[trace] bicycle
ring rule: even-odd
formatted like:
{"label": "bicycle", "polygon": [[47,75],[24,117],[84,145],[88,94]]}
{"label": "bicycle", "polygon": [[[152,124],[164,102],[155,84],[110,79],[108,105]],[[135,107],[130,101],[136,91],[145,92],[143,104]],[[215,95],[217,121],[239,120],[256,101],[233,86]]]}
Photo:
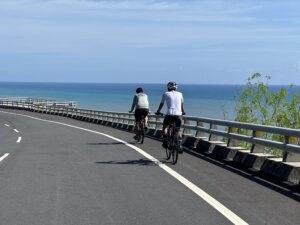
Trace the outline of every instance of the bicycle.
{"label": "bicycle", "polygon": [[136,132],[136,140],[142,144],[144,143],[145,133],[146,133],[145,128],[145,120],[143,115],[142,118],[140,122],[137,122],[136,127],[137,131]]}
{"label": "bicycle", "polygon": [[[172,163],[173,165],[177,163],[178,159],[178,154],[180,150],[180,146],[178,134],[178,129],[176,126],[175,122],[173,121],[168,125],[167,136],[167,141],[166,154],[167,158],[165,159],[169,160],[171,157],[172,155]],[[156,115],[159,115],[163,116],[163,114],[161,113],[156,113]]]}

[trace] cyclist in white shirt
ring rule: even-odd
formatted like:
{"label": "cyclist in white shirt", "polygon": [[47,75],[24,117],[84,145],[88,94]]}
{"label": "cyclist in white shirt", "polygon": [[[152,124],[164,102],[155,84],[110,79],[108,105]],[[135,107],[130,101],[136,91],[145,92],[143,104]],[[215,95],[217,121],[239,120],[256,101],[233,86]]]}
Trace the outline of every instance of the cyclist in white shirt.
{"label": "cyclist in white shirt", "polygon": [[[184,105],[183,96],[181,92],[176,91],[177,89],[177,84],[174,82],[169,82],[167,85],[168,91],[163,94],[161,102],[157,110],[156,114],[160,114],[160,112],[163,107],[165,102],[166,102],[167,106],[167,112],[163,122],[163,129],[162,127],[163,135],[163,147],[166,148],[167,146],[167,132],[168,126],[171,122],[175,121],[175,124],[178,130],[179,139],[181,140],[181,135],[180,130],[181,122],[182,124],[181,118],[185,113],[184,109]],[[182,148],[180,152],[182,153]]]}

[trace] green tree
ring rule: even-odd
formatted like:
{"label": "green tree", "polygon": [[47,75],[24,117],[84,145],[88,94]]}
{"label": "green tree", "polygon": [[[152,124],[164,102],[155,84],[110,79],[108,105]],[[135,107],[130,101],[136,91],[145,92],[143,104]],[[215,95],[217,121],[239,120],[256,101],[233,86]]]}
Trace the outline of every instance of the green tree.
{"label": "green tree", "polygon": [[[246,87],[242,91],[236,98],[236,116],[235,120],[241,122],[251,123],[274,126],[300,129],[300,96],[296,93],[288,100],[288,93],[286,89],[282,88],[277,92],[270,92],[268,81],[269,82],[271,78],[270,76],[263,76],[259,73],[255,73],[247,79]],[[274,135],[268,138],[279,141],[284,141],[284,137],[278,135]],[[240,131],[240,133],[249,135],[249,131]]]}

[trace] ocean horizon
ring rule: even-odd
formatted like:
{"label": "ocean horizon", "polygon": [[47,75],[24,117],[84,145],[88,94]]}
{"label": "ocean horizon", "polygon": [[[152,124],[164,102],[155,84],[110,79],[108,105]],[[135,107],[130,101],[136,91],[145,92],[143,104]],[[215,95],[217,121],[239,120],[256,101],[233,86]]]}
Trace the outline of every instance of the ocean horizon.
{"label": "ocean horizon", "polygon": [[[156,111],[160,102],[162,95],[166,90],[166,84],[152,83],[154,84],[146,83],[145,84],[139,83],[67,83],[45,82],[0,82],[0,97],[28,97],[45,98],[58,100],[77,101],[77,108],[82,108],[106,111],[121,112],[128,112],[131,106],[133,97],[137,87],[142,87],[149,98],[150,109],[153,114]],[[216,119],[223,119],[234,120],[235,116],[235,112],[236,98],[246,85],[214,84],[178,84],[178,91],[183,92],[185,108],[188,116],[206,117]],[[295,92],[300,93],[300,86],[295,85],[292,89],[289,85],[269,85],[271,91],[277,91],[283,87],[288,90],[289,96]],[[166,111],[165,105],[162,112]]]}

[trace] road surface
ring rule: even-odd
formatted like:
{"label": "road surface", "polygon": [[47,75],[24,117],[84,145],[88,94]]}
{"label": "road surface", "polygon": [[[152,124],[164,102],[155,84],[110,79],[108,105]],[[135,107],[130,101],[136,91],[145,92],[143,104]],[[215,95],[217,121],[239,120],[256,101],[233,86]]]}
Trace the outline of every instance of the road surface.
{"label": "road surface", "polygon": [[289,225],[300,224],[300,195],[292,191],[217,161],[207,156],[187,150],[180,156],[177,164],[173,165],[165,160],[165,153],[161,146],[161,142],[147,137],[143,145],[135,142],[131,132],[63,117],[18,110],[7,110],[1,109],[0,116],[0,225],[97,225],[101,224],[132,225],[152,224],[159,225],[186,225],[190,224],[211,225],[242,224],[264,225],[268,224]]}

